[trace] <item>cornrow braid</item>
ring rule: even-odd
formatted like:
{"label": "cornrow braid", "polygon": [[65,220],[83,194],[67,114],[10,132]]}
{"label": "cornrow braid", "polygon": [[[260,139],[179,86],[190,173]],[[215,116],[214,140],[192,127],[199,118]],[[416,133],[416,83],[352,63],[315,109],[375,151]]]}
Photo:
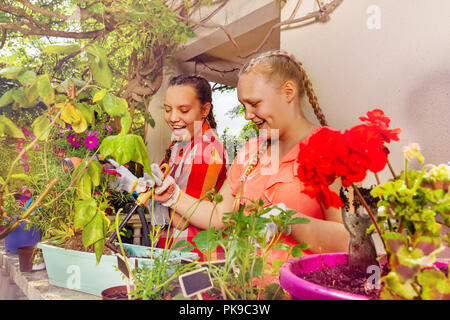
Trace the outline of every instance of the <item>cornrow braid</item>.
{"label": "cornrow braid", "polygon": [[279,50],[269,51],[264,53],[259,56],[252,59],[246,64],[244,65],[240,71],[239,76],[252,70],[258,65],[263,62],[272,57],[282,57],[293,63],[296,68],[300,71],[301,75],[301,81],[299,91],[300,97],[303,92],[306,92],[309,101],[317,118],[322,126],[326,126],[328,125],[322,110],[319,105],[317,97],[313,89],[312,84],[303,67],[301,62],[300,62],[292,55],[285,51]]}

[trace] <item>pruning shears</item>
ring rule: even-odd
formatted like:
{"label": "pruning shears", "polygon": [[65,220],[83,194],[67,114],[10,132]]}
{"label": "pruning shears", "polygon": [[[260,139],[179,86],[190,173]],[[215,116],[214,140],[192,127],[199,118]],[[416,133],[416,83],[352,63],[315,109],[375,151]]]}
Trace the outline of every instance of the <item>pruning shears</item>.
{"label": "pruning shears", "polygon": [[[146,204],[151,198],[153,194],[153,187],[148,188],[146,191],[139,194],[135,191],[137,184],[137,180],[133,186],[130,192],[135,204],[119,226],[119,231],[124,227],[136,210]],[[147,246],[151,246],[149,235],[149,232],[146,219],[142,210],[139,210],[138,213],[139,214],[143,230],[144,240],[144,244]],[[165,179],[169,173],[171,168],[168,164],[164,163],[159,167],[163,173]],[[115,230],[107,242],[109,247],[114,250],[112,244],[116,239],[117,235]],[[135,200],[134,196],[138,197]]]}

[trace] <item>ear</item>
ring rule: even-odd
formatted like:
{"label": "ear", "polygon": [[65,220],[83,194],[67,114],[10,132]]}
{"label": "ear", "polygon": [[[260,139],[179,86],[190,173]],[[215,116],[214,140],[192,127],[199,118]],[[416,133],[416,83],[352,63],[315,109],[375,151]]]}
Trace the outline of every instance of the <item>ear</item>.
{"label": "ear", "polygon": [[210,104],[209,102],[204,104],[201,112],[203,120],[204,118],[205,120],[208,115],[211,109],[211,102]]}
{"label": "ear", "polygon": [[287,80],[283,85],[281,89],[282,89],[282,92],[286,98],[287,102],[290,103],[294,100],[297,95],[297,88],[294,82],[290,80]]}

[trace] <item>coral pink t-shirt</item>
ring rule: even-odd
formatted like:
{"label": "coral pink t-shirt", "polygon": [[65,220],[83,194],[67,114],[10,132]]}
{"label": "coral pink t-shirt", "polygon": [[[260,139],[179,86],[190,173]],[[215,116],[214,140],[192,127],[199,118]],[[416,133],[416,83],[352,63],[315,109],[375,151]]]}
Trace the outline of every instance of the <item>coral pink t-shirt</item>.
{"label": "coral pink t-shirt", "polygon": [[[253,200],[263,199],[264,207],[284,203],[288,209],[296,210],[298,212],[311,217],[324,220],[324,214],[318,201],[301,192],[303,191],[304,185],[297,176],[297,172],[298,164],[296,160],[299,152],[299,143],[285,155],[277,160],[276,150],[272,150],[272,158],[265,152],[261,157],[258,163],[249,174],[245,180],[242,187],[240,204],[249,204]],[[242,176],[249,163],[254,157],[261,147],[262,138],[256,137],[246,143],[235,158],[228,174],[228,180],[231,186],[232,194],[236,196]],[[283,250],[274,250],[268,262],[272,261],[276,259],[286,260],[290,258]],[[299,243],[291,237],[283,235],[283,242],[293,246]],[[313,129],[306,139],[307,139],[318,129]],[[307,250],[303,250],[305,254],[312,253]]]}

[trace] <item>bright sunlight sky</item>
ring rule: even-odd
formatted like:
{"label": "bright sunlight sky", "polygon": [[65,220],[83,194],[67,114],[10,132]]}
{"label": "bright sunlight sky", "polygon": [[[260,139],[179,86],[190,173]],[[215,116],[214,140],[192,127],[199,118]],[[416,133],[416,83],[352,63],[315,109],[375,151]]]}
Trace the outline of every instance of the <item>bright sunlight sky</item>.
{"label": "bright sunlight sky", "polygon": [[217,131],[220,137],[221,136],[225,128],[229,128],[230,133],[235,135],[239,133],[247,122],[242,116],[232,119],[225,114],[229,111],[240,104],[237,98],[237,94],[236,90],[230,91],[221,92],[217,91],[214,91],[212,96],[213,108],[216,121],[217,125]]}

